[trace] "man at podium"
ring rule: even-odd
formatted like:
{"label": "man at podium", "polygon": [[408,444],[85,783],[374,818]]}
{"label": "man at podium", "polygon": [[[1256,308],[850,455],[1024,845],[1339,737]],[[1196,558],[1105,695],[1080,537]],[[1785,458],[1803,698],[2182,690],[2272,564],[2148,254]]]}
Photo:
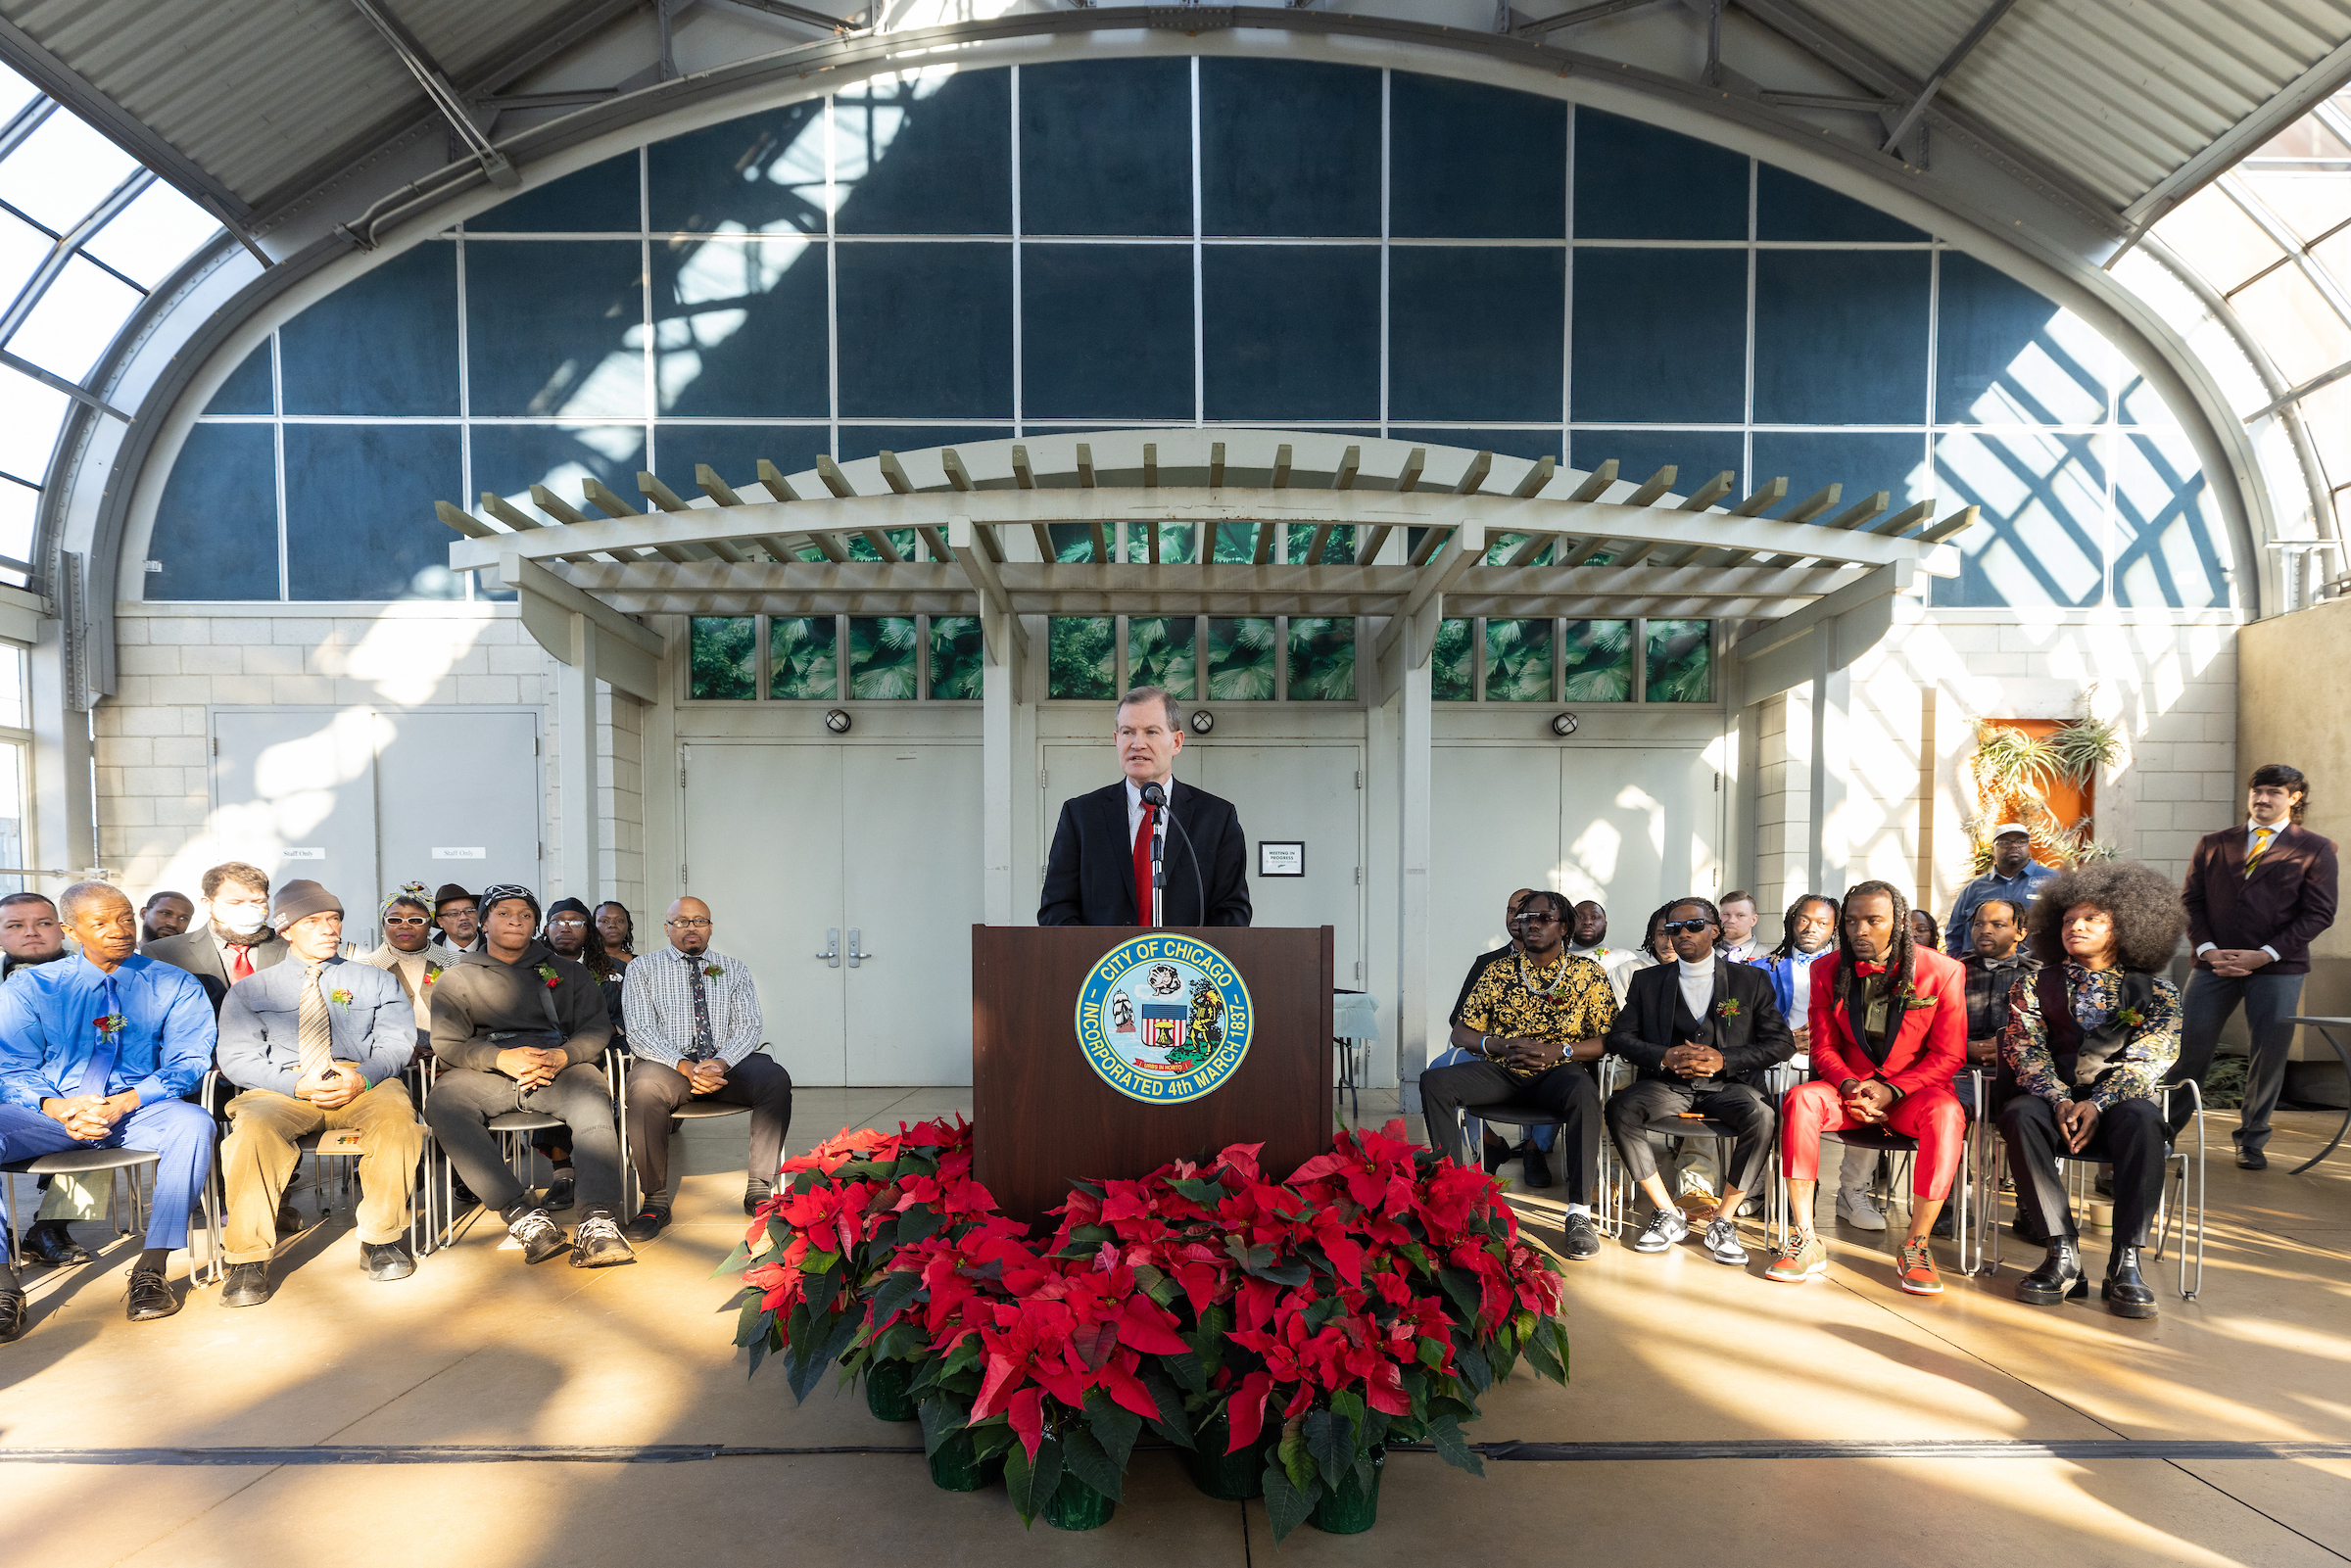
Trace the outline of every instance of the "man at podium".
{"label": "man at podium", "polygon": [[1125,779],[1119,784],[1066,800],[1055,832],[1040,898],[1037,925],[1247,927],[1253,910],[1246,882],[1246,838],[1231,803],[1172,779],[1173,763],[1185,738],[1175,697],[1161,687],[1138,687],[1126,693],[1117,709],[1115,742]]}

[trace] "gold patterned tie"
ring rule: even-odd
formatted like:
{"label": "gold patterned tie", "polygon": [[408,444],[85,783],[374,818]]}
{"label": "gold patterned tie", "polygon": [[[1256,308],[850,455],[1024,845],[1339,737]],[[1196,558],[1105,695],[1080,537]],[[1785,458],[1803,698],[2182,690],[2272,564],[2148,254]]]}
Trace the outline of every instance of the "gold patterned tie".
{"label": "gold patterned tie", "polygon": [[2275,833],[2275,830],[2259,827],[2256,831],[2255,843],[2248,857],[2245,867],[2245,875],[2248,879],[2261,863]]}
{"label": "gold patterned tie", "polygon": [[334,1059],[327,1002],[319,987],[323,961],[307,964],[298,1010],[298,1038],[301,1075],[306,1079],[315,1079],[332,1067]]}

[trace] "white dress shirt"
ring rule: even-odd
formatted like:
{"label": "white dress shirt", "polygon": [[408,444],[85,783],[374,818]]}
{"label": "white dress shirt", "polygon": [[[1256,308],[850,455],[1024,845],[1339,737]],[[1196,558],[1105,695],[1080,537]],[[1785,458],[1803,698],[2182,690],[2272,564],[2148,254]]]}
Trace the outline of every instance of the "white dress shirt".
{"label": "white dress shirt", "polygon": [[1792,989],[1787,1021],[1791,1031],[1806,1028],[1810,997],[1809,968],[1814,962],[1835,952],[1834,946],[1825,946],[1819,951],[1809,955],[1792,950],[1790,957]]}

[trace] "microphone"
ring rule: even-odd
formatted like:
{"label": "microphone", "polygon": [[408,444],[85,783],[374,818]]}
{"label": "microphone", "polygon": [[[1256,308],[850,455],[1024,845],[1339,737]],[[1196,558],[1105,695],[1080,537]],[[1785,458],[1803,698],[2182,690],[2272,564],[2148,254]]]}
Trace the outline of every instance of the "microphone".
{"label": "microphone", "polygon": [[[1191,841],[1180,821],[1168,812],[1164,819],[1183,835],[1188,859],[1193,871],[1196,896],[1199,906],[1201,923],[1205,926],[1208,922],[1204,885]],[[1154,783],[1145,785],[1140,791],[1141,798],[1147,803],[1166,811],[1167,794],[1160,784]],[[1155,862],[1159,857],[1159,846],[1155,840],[1154,855]]]}

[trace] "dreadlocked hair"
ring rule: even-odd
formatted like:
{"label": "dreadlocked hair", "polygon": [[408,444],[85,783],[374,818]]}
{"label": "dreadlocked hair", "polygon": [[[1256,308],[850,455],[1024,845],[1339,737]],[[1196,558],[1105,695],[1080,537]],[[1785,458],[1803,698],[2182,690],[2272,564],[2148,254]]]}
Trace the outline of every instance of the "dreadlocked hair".
{"label": "dreadlocked hair", "polygon": [[1654,959],[1655,955],[1655,944],[1659,931],[1659,927],[1668,918],[1673,909],[1687,900],[1675,899],[1658,907],[1649,918],[1645,927],[1642,950]]}
{"label": "dreadlocked hair", "polygon": [[[1909,918],[1911,907],[1905,895],[1890,883],[1872,879],[1851,886],[1845,895],[1842,908],[1848,911],[1856,899],[1882,894],[1892,902],[1893,945],[1886,962],[1886,977],[1891,983],[1888,994],[1904,1005],[1911,996],[1915,979],[1916,948]],[[1856,959],[1841,916],[1838,926],[1836,995],[1845,1000],[1854,982],[1861,979],[1853,969]],[[1868,989],[1864,981],[1861,989],[1865,995]]]}
{"label": "dreadlocked hair", "polygon": [[1830,914],[1832,928],[1841,931],[1842,910],[1838,900],[1825,894],[1807,892],[1795,900],[1785,911],[1783,921],[1783,940],[1768,955],[1775,959],[1785,959],[1795,956],[1797,929],[1803,911],[1809,906],[1816,904],[1825,906]]}

